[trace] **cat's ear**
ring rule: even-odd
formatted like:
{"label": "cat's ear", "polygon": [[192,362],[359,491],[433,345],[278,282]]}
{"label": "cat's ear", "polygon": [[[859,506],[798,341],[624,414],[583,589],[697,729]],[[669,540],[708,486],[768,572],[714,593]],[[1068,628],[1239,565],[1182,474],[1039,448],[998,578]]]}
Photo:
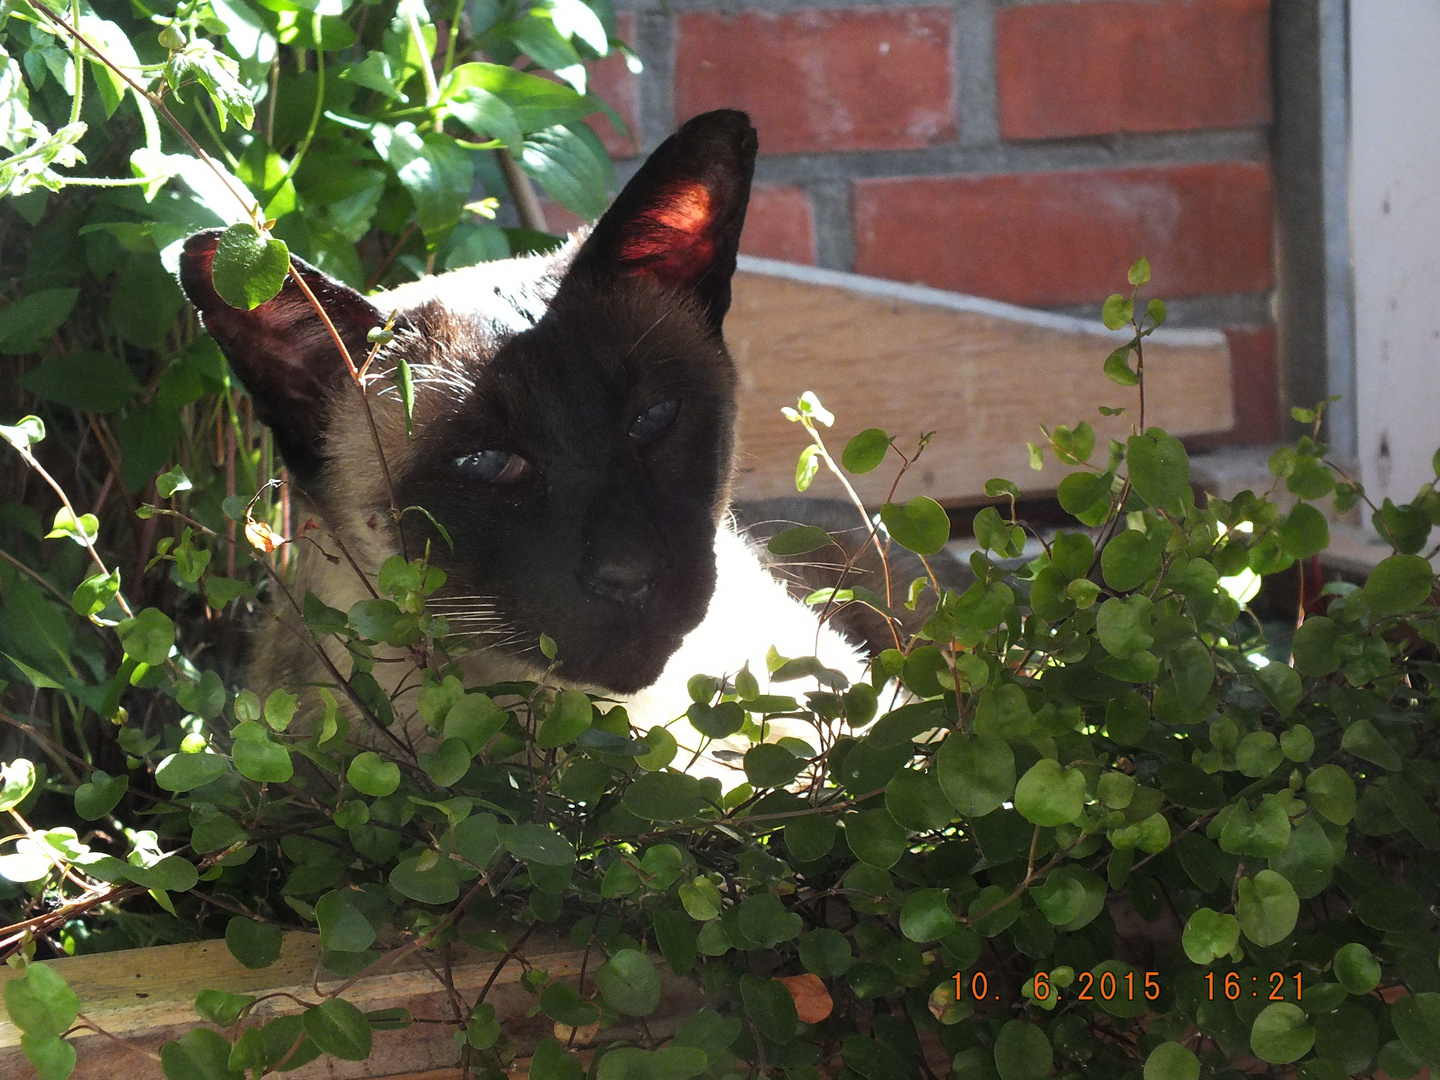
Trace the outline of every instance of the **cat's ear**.
{"label": "cat's ear", "polygon": [[302,482],[313,479],[322,467],[321,448],[330,397],[344,391],[351,378],[329,330],[293,277],[296,267],[325,311],[357,365],[366,357],[369,329],[384,324],[384,317],[359,293],[300,260],[292,259],[292,271],[278,295],[250,311],[229,306],[213,286],[212,265],[221,230],[206,230],[187,239],[180,261],[181,284],[209,331],[252,396],[258,417],[270,427],[287,465]]}
{"label": "cat's ear", "polygon": [[744,112],[721,110],[695,116],[659,147],[641,167],[593,229],[576,256],[567,277],[604,281],[641,275],[696,298],[717,332],[730,305],[730,289],[757,151],[757,136]]}

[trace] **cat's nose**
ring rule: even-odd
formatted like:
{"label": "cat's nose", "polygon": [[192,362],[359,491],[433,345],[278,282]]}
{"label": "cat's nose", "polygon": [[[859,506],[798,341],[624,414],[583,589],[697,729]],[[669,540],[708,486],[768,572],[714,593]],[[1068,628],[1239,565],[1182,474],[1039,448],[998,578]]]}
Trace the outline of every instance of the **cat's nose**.
{"label": "cat's nose", "polygon": [[596,561],[581,571],[578,576],[581,583],[586,590],[603,599],[627,605],[638,606],[644,603],[651,593],[654,582],[654,569],[648,560],[618,555]]}

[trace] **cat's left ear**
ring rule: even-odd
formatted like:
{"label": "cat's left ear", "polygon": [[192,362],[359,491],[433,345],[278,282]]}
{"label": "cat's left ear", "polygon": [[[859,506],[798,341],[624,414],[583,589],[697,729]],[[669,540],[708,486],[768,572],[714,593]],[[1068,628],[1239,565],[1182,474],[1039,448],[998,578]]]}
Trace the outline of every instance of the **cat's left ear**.
{"label": "cat's left ear", "polygon": [[595,226],[577,254],[565,278],[604,282],[642,276],[695,298],[717,333],[730,304],[731,286],[757,151],[757,136],[744,112],[719,110],[692,118],[651,155]]}
{"label": "cat's left ear", "polygon": [[232,307],[216,293],[211,269],[222,230],[214,229],[192,235],[185,243],[180,260],[180,278],[184,290],[255,403],[257,414],[270,428],[291,472],[304,483],[314,482],[321,470],[330,401],[348,389],[351,377],[326,323],[320,318],[294,276],[300,274],[348,350],[354,363],[361,364],[366,354],[368,332],[386,321],[377,309],[359,293],[296,257],[278,295],[250,311]]}

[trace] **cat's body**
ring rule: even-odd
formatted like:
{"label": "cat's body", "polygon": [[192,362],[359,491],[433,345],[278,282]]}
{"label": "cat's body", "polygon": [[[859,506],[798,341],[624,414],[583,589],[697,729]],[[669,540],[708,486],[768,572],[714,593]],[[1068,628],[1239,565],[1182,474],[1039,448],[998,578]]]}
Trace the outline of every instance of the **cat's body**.
{"label": "cat's body", "polygon": [[[363,399],[326,327],[292,276],[276,298],[248,312],[226,306],[210,282],[217,233],[192,236],[182,259],[182,282],[272,430],[306,508],[324,527],[314,544],[301,545],[296,597],[307,590],[340,611],[373,594],[352,563],[368,574],[403,547],[411,559],[426,551],[448,577],[433,606],[473,643],[464,665],[471,683],[534,677],[547,667],[538,647],[542,632],[557,642],[561,681],[629,698],[637,725],[666,722],[684,711],[688,675],[733,673],[746,663],[763,680],[767,646],[858,672],[857,651],[784,592],[726,521],[732,471],[735,373],[721,336],[755,151],[755,136],[743,114],[722,111],[694,119],[654,154],[587,237],[550,256],[510,260],[443,274],[367,299],[301,263],[301,272],[358,366],[370,351],[366,335],[396,313],[394,339],[379,350]],[[252,670],[257,682],[295,686],[332,680],[293,612],[282,612],[281,625],[261,634]],[[393,373],[403,357],[414,376],[413,436],[409,436]],[[408,664],[381,662],[374,673],[387,689],[396,689]],[[382,470],[366,413],[367,401],[386,460]],[[412,507],[397,530],[390,512],[392,489],[396,506]],[[331,657],[345,674],[349,661],[332,645]],[[427,513],[447,531],[454,548],[442,540]]]}

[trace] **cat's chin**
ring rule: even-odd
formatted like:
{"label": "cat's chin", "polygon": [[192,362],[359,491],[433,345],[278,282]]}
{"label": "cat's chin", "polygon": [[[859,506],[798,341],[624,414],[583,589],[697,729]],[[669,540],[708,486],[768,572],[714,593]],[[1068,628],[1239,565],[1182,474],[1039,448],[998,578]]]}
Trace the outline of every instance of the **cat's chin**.
{"label": "cat's chin", "polygon": [[560,675],[567,681],[590,688],[622,695],[634,694],[654,684],[664,671],[673,653],[679,648],[684,635],[660,635],[651,633],[642,637],[615,635],[603,641],[579,646],[571,651],[574,656],[586,656],[586,663],[564,663],[565,652],[562,647]]}

